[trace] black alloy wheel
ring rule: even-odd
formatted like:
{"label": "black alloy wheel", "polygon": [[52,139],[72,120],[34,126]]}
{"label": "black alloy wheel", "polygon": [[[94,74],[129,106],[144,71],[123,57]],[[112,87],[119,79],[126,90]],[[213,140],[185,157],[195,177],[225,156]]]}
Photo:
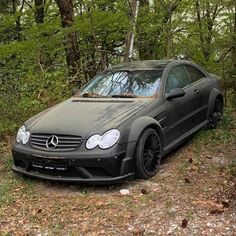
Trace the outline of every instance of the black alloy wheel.
{"label": "black alloy wheel", "polygon": [[137,177],[140,178],[146,179],[150,178],[155,175],[158,171],[160,167],[161,157],[161,153],[162,143],[159,135],[154,129],[150,128],[147,128],[149,129],[144,130],[139,139],[136,150],[135,162],[136,172]]}
{"label": "black alloy wheel", "polygon": [[219,122],[222,118],[223,114],[223,104],[221,99],[217,98],[216,97],[214,108],[214,110],[211,116],[209,121],[209,125],[211,129],[215,129],[217,126]]}

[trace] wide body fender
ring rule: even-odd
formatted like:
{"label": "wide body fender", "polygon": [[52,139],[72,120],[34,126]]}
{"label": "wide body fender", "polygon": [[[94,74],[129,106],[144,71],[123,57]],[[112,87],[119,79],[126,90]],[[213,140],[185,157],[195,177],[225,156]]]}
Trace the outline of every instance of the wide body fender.
{"label": "wide body fender", "polygon": [[145,116],[144,116],[137,119],[132,123],[129,135],[128,142],[126,157],[134,157],[136,147],[137,143],[138,140],[143,131],[148,128],[152,128],[156,130],[159,134],[162,141],[163,139],[163,135],[161,126],[158,121],[157,121],[151,117]]}
{"label": "wide body fender", "polygon": [[223,98],[222,94],[218,89],[214,88],[211,92],[210,97],[209,95],[208,105],[207,118],[209,118],[212,114],[214,110],[215,101],[218,96],[220,96],[220,97],[222,100],[223,103]]}

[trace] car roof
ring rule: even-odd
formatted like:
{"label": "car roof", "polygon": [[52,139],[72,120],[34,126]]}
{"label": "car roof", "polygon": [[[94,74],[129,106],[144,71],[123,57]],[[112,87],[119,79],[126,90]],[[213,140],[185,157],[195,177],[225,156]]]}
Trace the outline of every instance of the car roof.
{"label": "car roof", "polygon": [[145,60],[143,61],[138,61],[126,62],[118,65],[112,66],[108,69],[122,70],[123,69],[133,69],[158,68],[162,68],[166,66],[168,64],[172,62],[179,63],[177,64],[187,63],[185,62],[189,63],[189,61],[181,60]]}

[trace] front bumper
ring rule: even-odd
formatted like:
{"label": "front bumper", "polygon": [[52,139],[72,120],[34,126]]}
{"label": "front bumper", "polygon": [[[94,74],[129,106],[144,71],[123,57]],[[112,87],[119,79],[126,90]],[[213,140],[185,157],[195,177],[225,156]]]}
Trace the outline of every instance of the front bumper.
{"label": "front bumper", "polygon": [[13,156],[14,163],[12,168],[14,172],[20,173],[20,174],[36,178],[56,181],[71,182],[76,182],[96,184],[117,183],[134,176],[133,157],[126,157],[125,152],[123,151],[117,153],[100,156],[73,156],[69,154],[65,153],[64,155],[61,154],[57,156],[50,156],[50,153],[41,155],[37,152],[35,153],[31,151],[29,152],[23,152],[19,150],[13,148],[12,152]]}

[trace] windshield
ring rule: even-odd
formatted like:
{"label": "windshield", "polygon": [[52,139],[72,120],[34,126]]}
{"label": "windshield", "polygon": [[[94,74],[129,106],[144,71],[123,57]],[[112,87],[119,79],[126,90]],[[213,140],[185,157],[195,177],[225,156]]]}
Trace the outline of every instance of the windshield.
{"label": "windshield", "polygon": [[127,97],[138,97],[136,96],[144,97],[153,96],[157,93],[160,86],[160,82],[162,74],[162,69],[157,69],[155,70],[147,70],[125,71],[106,71],[98,75],[88,84],[80,91],[80,95],[88,97],[92,96],[96,96]]}

